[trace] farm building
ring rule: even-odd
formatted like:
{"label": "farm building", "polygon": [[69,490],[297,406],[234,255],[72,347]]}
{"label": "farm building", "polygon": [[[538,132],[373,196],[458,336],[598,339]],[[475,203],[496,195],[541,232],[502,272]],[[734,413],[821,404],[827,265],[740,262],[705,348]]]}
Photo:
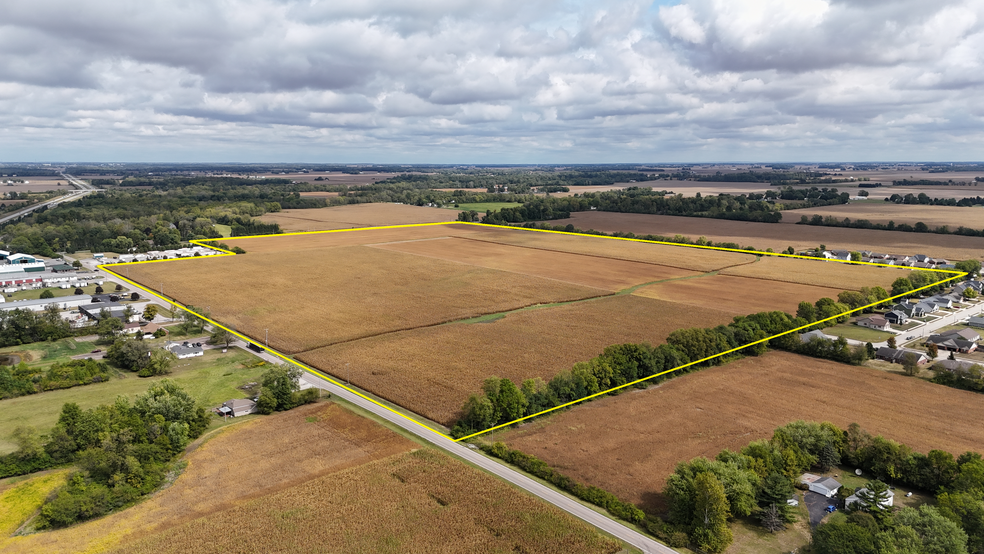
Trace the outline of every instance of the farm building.
{"label": "farm building", "polygon": [[[862,506],[866,506],[865,502],[857,496],[867,491],[867,488],[860,488],[852,495],[847,498],[845,502],[845,508],[850,508],[853,504],[858,503]],[[890,490],[887,491],[887,498],[879,503],[883,508],[890,508],[893,506],[894,498],[894,492]]]}
{"label": "farm building", "polygon": [[894,324],[901,325],[906,323],[909,317],[902,311],[893,310],[888,312],[883,316],[889,323]]}
{"label": "farm building", "polygon": [[23,309],[33,311],[43,311],[50,305],[54,305],[60,310],[65,310],[89,304],[91,297],[87,295],[77,295],[72,296],[44,299],[24,300],[4,303],[0,310],[6,310]]}
{"label": "farm building", "polygon": [[79,306],[80,311],[83,315],[91,320],[98,320],[103,309],[109,312],[110,317],[114,317],[119,319],[125,323],[128,323],[127,318],[125,313],[126,307],[121,304],[113,302],[95,302],[84,304]]}
{"label": "farm building", "polygon": [[174,354],[179,359],[184,359],[194,357],[199,357],[204,355],[204,351],[202,347],[192,345],[186,342],[183,344],[176,344],[165,346],[165,348]]}
{"label": "farm building", "polygon": [[886,331],[890,330],[890,323],[885,317],[877,315],[872,316],[860,319],[856,322],[857,325],[868,328]]}
{"label": "farm building", "polygon": [[251,414],[256,412],[256,402],[249,399],[234,399],[223,403],[219,411],[221,413],[228,416],[235,417]]}
{"label": "farm building", "polygon": [[876,358],[894,363],[902,363],[906,355],[909,354],[916,356],[917,364],[922,364],[928,362],[928,357],[924,354],[920,352],[889,348],[890,347],[881,347],[876,352]]}

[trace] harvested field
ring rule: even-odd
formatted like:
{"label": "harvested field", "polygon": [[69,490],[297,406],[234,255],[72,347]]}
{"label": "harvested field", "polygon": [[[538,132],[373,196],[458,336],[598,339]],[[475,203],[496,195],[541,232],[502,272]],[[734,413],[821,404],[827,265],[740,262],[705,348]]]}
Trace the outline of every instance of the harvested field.
{"label": "harvested field", "polygon": [[290,209],[263,215],[259,219],[266,223],[278,223],[285,231],[305,231],[339,229],[406,224],[454,221],[458,218],[456,211],[399,204],[373,203],[371,204],[359,204],[313,209]]}
{"label": "harvested field", "polygon": [[285,263],[284,254],[263,254],[250,251],[248,255],[133,265],[128,267],[129,277],[157,290],[163,282],[165,293],[183,304],[209,308],[214,318],[254,338],[265,338],[269,328],[269,344],[276,349],[292,353],[358,338],[493,313],[540,303],[558,302],[603,295],[609,291],[523,275],[519,275],[419,256],[358,246],[353,246],[291,256],[291,263]]}
{"label": "harvested field", "polygon": [[468,264],[493,269],[559,280],[570,283],[616,291],[642,283],[700,275],[696,272],[651,264],[593,257],[554,251],[548,251],[459,238],[445,238],[430,240],[418,240],[380,245],[377,248]]}
{"label": "harvested field", "polygon": [[299,193],[301,197],[318,198],[327,198],[340,196],[338,192],[313,191],[311,192],[301,192]]}
{"label": "harvested field", "polygon": [[161,554],[247,552],[393,552],[409,553],[456,552],[498,553],[502,552],[615,553],[622,547],[575,518],[514,489],[499,480],[433,450],[419,450],[323,477],[200,519],[124,547],[115,552]]}
{"label": "harvested field", "polygon": [[[310,172],[308,173],[266,173],[261,175],[269,179],[287,179],[298,182],[313,183],[317,183],[327,185],[365,185],[388,179],[399,175],[394,173],[372,172],[363,172],[355,174],[336,172]],[[317,177],[322,177],[324,181],[316,181]]]}
{"label": "harvested field", "polygon": [[[870,432],[900,441],[921,452],[942,449],[957,454],[970,450],[979,451],[984,443],[984,430],[979,423],[984,416],[984,405],[979,394],[934,385],[918,379],[781,352],[772,352],[757,358],[748,358],[671,380],[653,388],[594,401],[496,436],[512,447],[534,455],[577,480],[606,489],[649,510],[660,512],[666,507],[660,492],[677,463],[699,456],[713,457],[724,448],[736,450],[752,441],[770,437],[775,427],[796,420],[830,421],[843,428],[855,421]],[[817,392],[817,383],[823,383],[823,395]]]}
{"label": "harvested field", "polygon": [[488,233],[472,237],[499,243],[538,249],[572,253],[656,264],[702,272],[713,271],[732,266],[755,261],[756,257],[752,255],[667,245],[644,243],[601,237],[585,237],[524,230],[489,227],[467,227]]}
{"label": "harvested field", "polygon": [[750,245],[762,250],[770,247],[779,252],[792,245],[798,251],[824,244],[830,249],[865,250],[903,254],[922,254],[954,260],[980,259],[984,250],[984,238],[954,235],[944,235],[812,226],[760,223],[689,217],[601,212],[578,212],[568,219],[551,221],[553,225],[573,224],[577,228],[614,232],[618,231],[669,236],[680,234],[694,239],[703,236],[716,242],[736,242],[743,246]]}
{"label": "harvested field", "polygon": [[673,331],[681,327],[710,326],[729,323],[732,319],[730,314],[707,308],[684,308],[674,303],[627,295],[623,295],[559,306],[519,311],[488,323],[459,323],[402,332],[350,342],[299,354],[298,359],[341,378],[349,377],[354,384],[442,424],[450,424],[459,417],[460,408],[469,395],[478,391],[485,378],[495,375],[509,378],[518,384],[527,379],[537,377],[547,380],[576,363],[597,356],[606,346],[628,342],[659,344]]}
{"label": "harvested field", "polygon": [[807,301],[813,303],[820,298],[825,297],[836,299],[838,294],[844,290],[791,283],[778,283],[749,278],[718,274],[699,278],[676,280],[647,286],[639,289],[634,294],[649,298],[668,300],[678,304],[718,310],[735,315],[745,315],[762,311],[780,310],[794,315],[800,301]]}
{"label": "harvested field", "polygon": [[887,290],[891,289],[892,282],[899,277],[908,277],[910,270],[822,261],[764,256],[756,263],[722,270],[721,274],[748,277],[759,279],[834,288],[839,292],[845,290],[858,290],[863,287],[881,286]]}
{"label": "harvested field", "polygon": [[962,226],[978,230],[984,228],[984,207],[978,206],[971,207],[904,205],[883,202],[881,203],[858,203],[783,211],[783,223],[793,224],[799,222],[803,214],[809,218],[814,215],[833,216],[839,219],[850,218],[853,222],[864,218],[875,223],[887,223],[893,220],[896,224],[905,223],[912,225],[920,221],[932,228],[947,226],[953,231]]}
{"label": "harvested field", "polygon": [[50,554],[104,550],[221,510],[229,509],[247,500],[280,491],[341,470],[408,451],[418,445],[369,420],[331,403],[323,403],[301,407],[290,411],[225,428],[215,436],[185,456],[188,466],[175,483],[142,503],[118,513],[66,529],[9,539],[0,538],[0,548],[6,553],[46,552]]}
{"label": "harvested field", "polygon": [[277,235],[241,239],[237,238],[220,240],[230,245],[240,246],[249,253],[298,253],[298,255],[310,255],[310,252],[341,246],[369,245],[410,240],[418,240],[430,238],[442,238],[450,236],[469,237],[482,233],[482,228],[452,224],[389,229],[384,228],[352,231],[346,230],[337,230],[287,238]]}

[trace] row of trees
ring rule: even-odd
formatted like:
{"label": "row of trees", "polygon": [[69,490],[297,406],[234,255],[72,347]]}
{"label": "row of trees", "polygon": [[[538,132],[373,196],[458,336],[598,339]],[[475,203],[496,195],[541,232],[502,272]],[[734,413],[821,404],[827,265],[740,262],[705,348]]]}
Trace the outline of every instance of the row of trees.
{"label": "row of trees", "polygon": [[60,312],[55,305],[49,305],[45,310],[37,312],[25,309],[17,309],[0,311],[0,347],[13,346],[43,341],[52,341],[71,336],[74,334],[68,322],[61,317]]}
{"label": "row of trees", "polygon": [[823,216],[816,214],[811,217],[803,215],[798,223],[804,225],[857,228],[922,233],[953,234],[969,236],[984,236],[984,229],[979,230],[962,226],[953,229],[945,225],[932,228],[922,222],[918,222],[913,225],[902,223],[897,224],[891,220],[887,223],[879,223],[864,219],[852,220],[848,218],[840,219],[834,216]]}
{"label": "row of trees", "polygon": [[984,197],[979,196],[973,197],[965,197],[960,199],[950,198],[931,198],[924,193],[919,193],[918,196],[910,193],[905,195],[893,194],[884,200],[898,204],[913,205],[932,205],[955,206],[968,207],[978,205],[984,205]]}

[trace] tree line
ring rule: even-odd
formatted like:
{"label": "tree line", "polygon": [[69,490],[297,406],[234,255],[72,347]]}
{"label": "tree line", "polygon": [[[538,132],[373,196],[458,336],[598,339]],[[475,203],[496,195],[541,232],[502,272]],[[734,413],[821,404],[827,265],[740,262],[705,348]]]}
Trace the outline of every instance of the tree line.
{"label": "tree line", "polygon": [[15,366],[5,365],[0,365],[0,399],[5,399],[47,391],[107,381],[112,375],[110,368],[106,363],[89,359],[81,359],[62,362],[57,362],[46,368],[30,367],[23,361]]}
{"label": "tree line", "polygon": [[852,220],[846,217],[842,220],[834,216],[823,216],[816,214],[811,217],[803,215],[797,224],[819,226],[855,228],[922,233],[951,234],[970,236],[984,236],[984,228],[978,230],[962,226],[952,229],[946,225],[939,226],[932,228],[922,222],[917,222],[913,225],[902,223],[897,224],[891,220],[887,223],[878,223],[863,219]]}
{"label": "tree line", "polygon": [[[540,378],[528,379],[518,386],[509,379],[492,376],[484,381],[481,393],[471,395],[462,407],[462,416],[452,429],[452,436],[462,437],[641,380],[634,386],[644,388],[673,377],[715,365],[720,365],[747,355],[759,356],[770,347],[814,357],[858,365],[874,356],[873,349],[861,345],[851,346],[841,337],[836,340],[814,339],[804,344],[794,330],[836,316],[836,320],[820,323],[816,327],[825,327],[849,319],[846,312],[889,297],[879,286],[862,292],[846,291],[841,295],[849,304],[822,297],[815,304],[801,303],[796,318],[780,311],[761,312],[745,316],[736,316],[731,323],[711,328],[686,328],[673,331],[662,345],[655,346],[629,343],[607,347],[600,355],[586,362],[580,362],[546,382]],[[688,366],[664,375],[658,375],[684,366]]]}

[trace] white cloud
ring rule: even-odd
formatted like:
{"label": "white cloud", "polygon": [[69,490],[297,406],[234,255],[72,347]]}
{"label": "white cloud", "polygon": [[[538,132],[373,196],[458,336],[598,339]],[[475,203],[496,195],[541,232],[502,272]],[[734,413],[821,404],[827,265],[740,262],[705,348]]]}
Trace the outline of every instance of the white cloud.
{"label": "white cloud", "polygon": [[828,0],[687,0],[653,10],[642,0],[523,0],[328,1],[324,0],[152,0],[137,3],[108,0],[37,0],[0,4],[0,150],[5,159],[259,159],[349,160],[451,162],[785,159],[894,159],[937,155],[960,159],[979,159],[984,126],[984,0]]}

